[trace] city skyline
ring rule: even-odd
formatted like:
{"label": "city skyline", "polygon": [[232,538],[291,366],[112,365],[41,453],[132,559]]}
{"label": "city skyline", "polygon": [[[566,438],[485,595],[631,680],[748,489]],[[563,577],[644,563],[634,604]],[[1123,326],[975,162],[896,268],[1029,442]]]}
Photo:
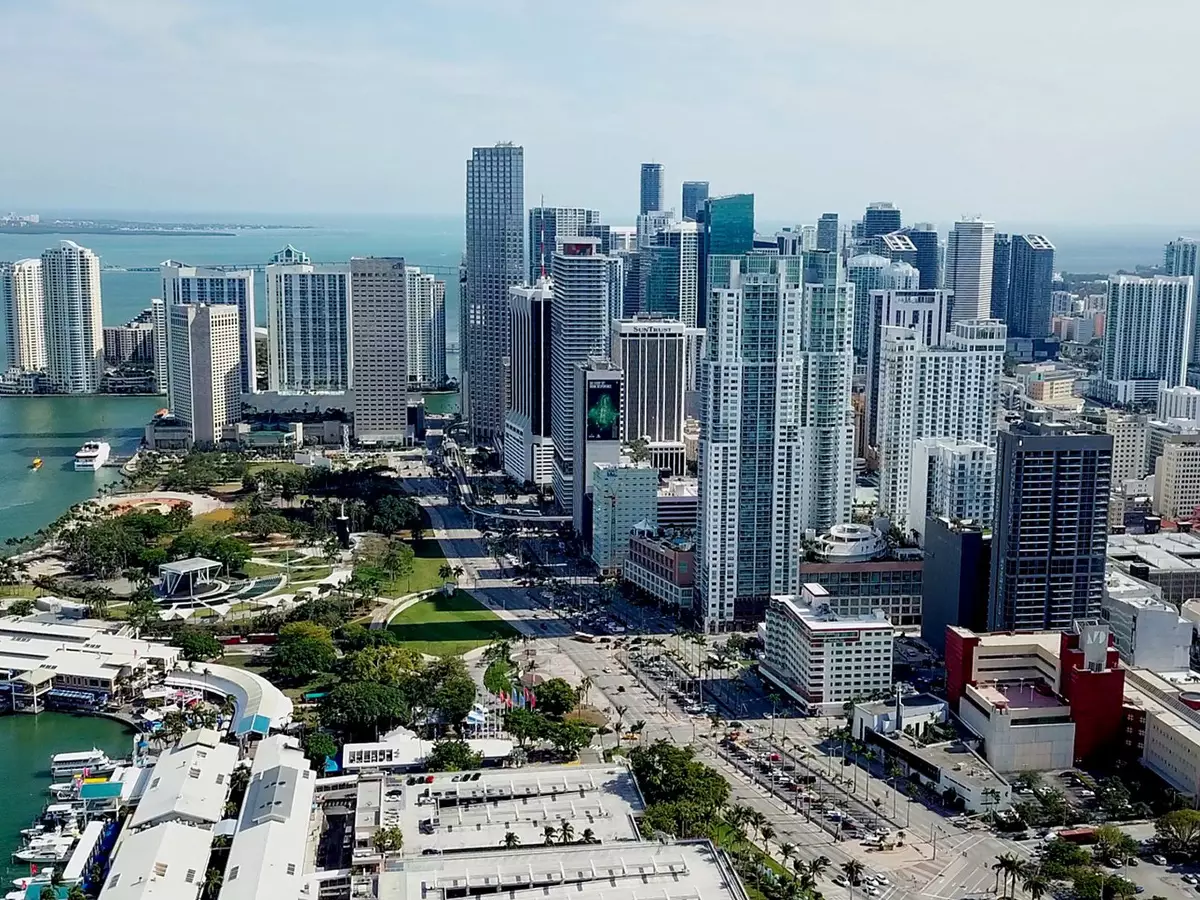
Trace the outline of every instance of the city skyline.
{"label": "city skyline", "polygon": [[[1171,116],[1170,84],[1200,25],[1195,12],[1174,15],[1169,33],[1134,15],[1084,16],[1069,8],[1035,9],[1040,27],[1031,36],[1017,13],[980,29],[969,11],[948,2],[929,3],[918,14],[890,4],[872,4],[870,30],[843,10],[815,8],[793,16],[780,0],[757,0],[751,15],[708,0],[698,9],[667,1],[648,11],[622,0],[597,17],[580,8],[555,8],[538,15],[531,34],[520,3],[413,3],[402,11],[371,3],[330,15],[314,6],[264,3],[251,8],[128,0],[120,4],[46,4],[6,10],[0,72],[18,91],[46,96],[70,84],[87,84],[100,101],[77,108],[70,122],[35,106],[29,112],[36,141],[14,142],[0,151],[0,205],[130,209],[159,207],[294,211],[447,212],[461,208],[462,184],[457,162],[463,148],[508,139],[527,147],[528,197],[544,195],[548,203],[637,212],[636,186],[627,175],[646,159],[662,162],[671,206],[684,180],[708,180],[714,194],[754,191],[764,218],[814,218],[822,209],[859,210],[878,198],[890,199],[912,216],[944,224],[965,213],[980,213],[1009,227],[1094,222],[1184,223],[1195,214],[1166,173],[1187,165],[1194,136],[1187,121],[1159,137],[1151,167],[1136,144],[1111,143],[1078,154],[1076,136],[1120,108],[1136,108],[1144,119]],[[372,142],[350,141],[350,129],[328,128],[302,142],[261,126],[274,96],[298,96],[312,109],[337,109],[348,117],[376,107],[397,83],[418,96],[433,138],[420,142],[391,142],[387,123]],[[897,142],[886,166],[870,165],[876,121],[851,101],[881,73],[902,70],[923,114],[941,126],[936,154],[922,142]],[[555,104],[569,119],[530,120],[529,103],[552,103],[570,88],[539,78],[547,59],[504,52],[511,33],[537,40],[562,65],[619,91],[637,84],[627,103],[574,112],[571,103]],[[728,82],[695,97],[679,93],[669,80],[646,79],[637,62],[687,47],[730,58]],[[832,108],[845,109],[850,140],[804,144],[803,160],[820,178],[793,179],[794,122]],[[254,135],[228,154],[229,128],[198,136],[165,155],[129,152],[185,130],[196,108],[219,109],[233,132]],[[757,127],[753,159],[731,141],[680,140],[698,120]],[[1126,64],[1111,67],[1105,53],[1061,55],[1063,40],[1088,48],[1114,43],[1130,48]],[[104,137],[80,160],[72,149],[79,129]],[[828,74],[847,52],[864,52],[872,65],[846,66],[838,79]],[[1027,48],[1032,64],[1010,73],[1006,55],[1015,43]],[[1013,180],[1009,161],[1036,153],[1040,163]],[[390,50],[398,42],[430,48],[397,56]],[[895,195],[895,171],[904,167],[906,196]],[[992,90],[998,71],[1006,71],[1007,91]],[[287,41],[279,41],[278,22],[287,19]],[[800,115],[770,115],[778,107]]]}

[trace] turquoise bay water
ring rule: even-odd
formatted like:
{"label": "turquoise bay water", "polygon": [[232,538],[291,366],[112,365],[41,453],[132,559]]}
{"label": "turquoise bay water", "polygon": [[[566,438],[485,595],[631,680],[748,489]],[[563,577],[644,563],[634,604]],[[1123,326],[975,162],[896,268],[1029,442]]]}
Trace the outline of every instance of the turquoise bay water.
{"label": "turquoise bay water", "polygon": [[0,758],[3,762],[5,788],[4,801],[0,806],[0,868],[5,892],[13,889],[9,885],[13,878],[30,874],[26,864],[10,864],[10,855],[20,844],[20,831],[28,827],[50,799],[46,791],[52,781],[49,770],[49,758],[55,753],[88,750],[94,746],[114,757],[128,757],[132,748],[132,734],[121,723],[103,718],[43,712],[40,716],[12,715],[0,717]]}

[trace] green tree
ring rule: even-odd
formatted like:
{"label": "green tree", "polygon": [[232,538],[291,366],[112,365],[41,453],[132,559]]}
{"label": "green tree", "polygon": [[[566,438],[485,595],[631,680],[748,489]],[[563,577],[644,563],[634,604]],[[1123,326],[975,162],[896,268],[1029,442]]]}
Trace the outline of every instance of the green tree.
{"label": "green tree", "polygon": [[851,859],[841,865],[841,869],[851,886],[851,896],[853,896],[853,887],[859,884],[862,876],[865,871],[865,867],[863,863],[856,859]]}
{"label": "green tree", "polygon": [[521,842],[520,837],[513,832],[507,831],[501,843],[507,849],[514,849],[519,846]]}
{"label": "green tree", "polygon": [[141,634],[160,619],[160,610],[158,604],[150,597],[135,597],[127,609],[127,620],[137,634]]}
{"label": "green tree", "polygon": [[1169,812],[1158,818],[1155,823],[1156,834],[1172,852],[1184,854],[1194,854],[1200,844],[1200,811],[1189,809],[1182,809]]}
{"label": "green tree", "polygon": [[393,534],[412,527],[420,522],[420,510],[418,504],[410,498],[405,497],[387,496],[380,499],[375,505],[372,521],[373,530],[386,534]]}
{"label": "green tree", "polygon": [[560,843],[565,844],[569,844],[573,842],[574,838],[574,829],[569,820],[563,820],[559,830],[559,835]]}
{"label": "green tree", "polygon": [[336,757],[338,750],[337,742],[329,735],[320,731],[311,733],[305,738],[304,749],[306,757],[313,763],[319,767],[323,766],[325,760]]}
{"label": "green tree", "polygon": [[1034,900],[1039,900],[1050,891],[1052,884],[1051,880],[1041,872],[1040,867],[1034,866],[1025,866],[1023,870],[1022,889]]}
{"label": "green tree", "polygon": [[462,740],[443,740],[434,744],[429,754],[425,760],[425,767],[430,771],[436,772],[449,771],[459,771],[479,768],[482,763],[482,755],[471,750],[468,744]]}
{"label": "green tree", "polygon": [[366,647],[352,654],[344,660],[343,671],[347,681],[369,681],[385,684],[398,684],[403,676],[420,671],[422,667],[422,658],[418,653],[408,648],[394,645]]}
{"label": "green tree", "polygon": [[87,896],[80,884],[73,884],[68,890],[66,896],[66,900],[87,900]]}
{"label": "green tree", "polygon": [[635,748],[630,754],[631,766],[646,799],[649,803],[668,802],[683,800],[693,802],[707,810],[714,811],[724,806],[730,795],[730,785],[718,772],[695,760],[691,748],[677,746],[660,739],[649,745]]}
{"label": "green tree", "polygon": [[573,722],[562,722],[546,721],[543,736],[552,743],[557,751],[564,756],[572,758],[591,742],[593,730],[588,726]]}
{"label": "green tree", "polygon": [[319,673],[331,670],[336,659],[336,652],[329,628],[310,622],[289,622],[281,627],[277,642],[274,646],[273,668],[277,675],[288,681],[299,682]]}
{"label": "green tree", "polygon": [[6,614],[11,616],[22,617],[30,615],[34,610],[34,601],[27,598],[19,598],[11,602],[5,610]]}
{"label": "green tree", "polygon": [[403,846],[403,833],[399,827],[382,827],[375,832],[372,840],[374,848],[382,854],[399,852]]}
{"label": "green tree", "polygon": [[1087,866],[1091,861],[1089,854],[1079,846],[1060,839],[1056,839],[1046,843],[1041,858],[1041,866],[1044,874],[1053,879],[1067,879],[1075,869]]}
{"label": "green tree", "polygon": [[550,846],[554,844],[557,833],[557,829],[548,825],[544,827],[544,843],[546,846]]}
{"label": "green tree", "polygon": [[210,660],[223,655],[223,645],[210,633],[200,628],[192,627],[185,627],[178,630],[172,638],[172,644],[180,648],[181,656],[186,660],[192,662],[198,662]]}
{"label": "green tree", "polygon": [[476,694],[476,686],[474,680],[467,675],[453,675],[443,680],[433,695],[432,706],[439,711],[447,723],[458,724],[470,713],[474,706]]}
{"label": "green tree", "polygon": [[374,737],[379,730],[407,717],[410,708],[400,690],[393,686],[369,682],[356,683],[344,682],[334,687],[322,701],[319,715],[323,723],[352,739]]}
{"label": "green tree", "polygon": [[577,693],[574,687],[563,678],[552,678],[535,686],[534,691],[536,699],[536,709],[551,719],[560,719],[576,707],[577,703]]}
{"label": "green tree", "polygon": [[539,740],[545,733],[547,722],[545,717],[533,711],[522,708],[514,708],[506,711],[504,719],[505,730],[515,739],[521,748],[525,748],[529,742]]}

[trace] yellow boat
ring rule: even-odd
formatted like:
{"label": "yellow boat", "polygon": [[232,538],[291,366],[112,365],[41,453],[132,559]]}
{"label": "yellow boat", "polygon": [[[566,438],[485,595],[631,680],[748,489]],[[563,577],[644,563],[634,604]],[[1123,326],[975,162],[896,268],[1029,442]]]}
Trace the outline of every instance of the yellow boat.
{"label": "yellow boat", "polygon": [[42,458],[38,457],[33,459],[30,468],[34,470],[37,470],[41,468],[43,464]]}

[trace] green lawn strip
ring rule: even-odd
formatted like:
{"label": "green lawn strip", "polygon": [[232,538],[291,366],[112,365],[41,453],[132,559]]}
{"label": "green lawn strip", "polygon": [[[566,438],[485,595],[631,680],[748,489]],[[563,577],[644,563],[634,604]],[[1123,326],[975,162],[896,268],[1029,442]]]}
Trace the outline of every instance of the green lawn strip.
{"label": "green lawn strip", "polygon": [[439,568],[447,563],[437,540],[427,539],[412,544],[414,551],[413,572],[411,576],[398,578],[381,586],[381,595],[385,597],[397,597],[430,589],[441,588],[442,580],[438,575]]}
{"label": "green lawn strip", "polygon": [[248,578],[275,576],[283,575],[286,571],[283,567],[247,561],[241,568],[241,573]]}
{"label": "green lawn strip", "polygon": [[[714,842],[723,848],[731,852],[741,846],[751,851],[759,862],[763,864],[778,876],[794,876],[794,872],[790,871],[751,842],[742,840],[741,835],[731,826],[723,820],[719,820],[714,829]],[[752,884],[746,882],[746,888],[753,888]]]}
{"label": "green lawn strip", "polygon": [[303,471],[305,468],[294,462],[278,460],[263,460],[261,461],[253,461],[247,463],[247,471],[254,471],[273,470],[286,471]]}
{"label": "green lawn strip", "polygon": [[388,626],[401,643],[421,652],[436,655],[457,655],[499,639],[516,636],[517,632],[513,627],[480,604],[466,592],[457,591],[448,597],[439,593],[416,603],[401,612]]}
{"label": "green lawn strip", "polygon": [[47,592],[32,584],[13,584],[0,585],[0,597],[6,597],[35,599],[47,593]]}

